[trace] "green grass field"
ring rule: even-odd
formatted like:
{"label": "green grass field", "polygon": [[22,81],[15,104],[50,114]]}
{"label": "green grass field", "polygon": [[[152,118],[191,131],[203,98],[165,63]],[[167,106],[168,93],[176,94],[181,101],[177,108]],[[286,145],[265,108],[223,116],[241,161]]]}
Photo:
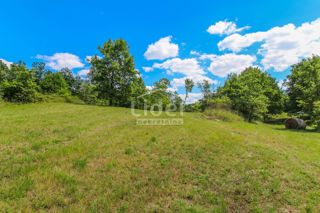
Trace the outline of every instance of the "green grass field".
{"label": "green grass field", "polygon": [[184,126],[137,126],[129,109],[55,103],[44,104],[12,105],[4,104],[0,105],[0,212],[31,212],[35,211],[64,212],[247,212],[320,212],[320,134],[307,131],[286,131],[283,126],[259,124],[251,124],[243,122],[227,122],[205,119],[200,114],[192,113],[184,115]]}

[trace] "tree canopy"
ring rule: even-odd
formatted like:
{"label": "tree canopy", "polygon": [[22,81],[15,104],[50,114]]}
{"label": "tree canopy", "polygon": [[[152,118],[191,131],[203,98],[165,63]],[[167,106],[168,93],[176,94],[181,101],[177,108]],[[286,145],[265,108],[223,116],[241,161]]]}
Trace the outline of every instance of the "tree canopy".
{"label": "tree canopy", "polygon": [[[124,40],[120,39],[114,41],[110,40],[100,47],[99,46],[99,50],[103,57],[94,56],[91,60],[91,66],[92,64],[90,75],[92,83],[96,85],[97,92],[99,98],[108,100],[111,106],[130,106],[130,98],[133,93],[138,91],[136,87],[134,90],[133,86],[138,86],[133,82],[137,82],[137,78],[139,78],[138,73],[135,69],[135,66],[133,56],[130,54],[128,44]],[[138,85],[143,86],[142,83]]]}
{"label": "tree canopy", "polygon": [[226,96],[230,99],[232,104],[232,108],[237,111],[244,115],[249,121],[256,119],[264,118],[268,114],[273,114],[278,113],[282,111],[284,106],[284,99],[283,92],[279,88],[275,79],[273,79],[270,75],[258,68],[253,67],[249,67],[240,74],[233,74],[229,75],[223,87],[219,88],[218,94],[222,96]]}
{"label": "tree canopy", "polygon": [[289,100],[288,107],[288,111],[292,113],[296,113],[303,114],[308,117],[311,121],[319,126],[320,123],[318,122],[319,118],[320,85],[320,56],[313,56],[304,60],[292,66],[291,74],[289,75],[285,84],[287,88],[287,92]]}

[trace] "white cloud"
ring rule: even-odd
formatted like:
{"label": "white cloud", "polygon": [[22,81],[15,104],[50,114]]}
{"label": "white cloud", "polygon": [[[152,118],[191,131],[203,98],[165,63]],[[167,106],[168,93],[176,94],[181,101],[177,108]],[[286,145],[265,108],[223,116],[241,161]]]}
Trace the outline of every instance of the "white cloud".
{"label": "white cloud", "polygon": [[291,23],[281,27],[275,27],[267,31],[263,32],[250,33],[242,36],[243,35],[235,34],[230,36],[218,43],[219,50],[231,50],[235,52],[238,52],[256,43],[261,42],[258,52],[262,57],[261,63],[265,69],[275,69],[275,71],[283,71],[299,61],[303,58],[308,57],[314,54],[316,55],[320,54],[320,18],[312,22],[303,23],[302,25],[297,27]]}
{"label": "white cloud", "polygon": [[244,48],[247,47],[251,46],[253,43],[262,41],[263,40],[265,36],[263,32],[257,32],[255,33],[251,33],[243,35],[243,36],[239,34],[234,34],[227,37],[218,43],[219,50],[223,51],[224,50],[228,49],[234,51],[234,52],[238,52]]}
{"label": "white cloud", "polygon": [[155,87],[151,86],[146,86],[147,91],[148,90],[151,90]]}
{"label": "white cloud", "polygon": [[170,83],[172,87],[172,88],[176,89],[181,88],[185,86],[185,81],[188,77],[189,78],[193,80],[195,84],[203,82],[205,80],[206,80],[211,84],[218,84],[218,82],[217,80],[213,80],[208,77],[201,75],[193,75],[195,76],[190,76],[179,78],[174,78]]}
{"label": "white cloud", "polygon": [[[186,103],[189,104],[190,104],[194,103],[203,98],[203,94],[201,93],[189,93],[188,96]],[[179,95],[184,101],[185,97],[185,94],[181,94]]]}
{"label": "white cloud", "polygon": [[237,28],[237,27],[236,23],[232,22],[224,21],[220,21],[216,23],[215,24],[210,26],[207,30],[207,32],[213,35],[215,34],[222,35],[229,35],[238,32],[240,32],[251,27],[247,26],[241,28]]}
{"label": "white cloud", "polygon": [[0,62],[1,61],[5,64],[6,64],[7,67],[10,67],[12,63],[13,65],[13,62],[10,62],[6,60],[0,58]]}
{"label": "white cloud", "polygon": [[212,54],[203,54],[198,58],[201,60],[214,60],[217,56],[218,55]]}
{"label": "white cloud", "polygon": [[88,63],[90,63],[93,56],[86,56],[86,58],[85,58]]}
{"label": "white cloud", "polygon": [[194,58],[184,59],[176,58],[172,58],[174,59],[170,59],[162,63],[155,63],[152,67],[155,69],[163,69],[167,70],[167,73],[170,74],[177,73],[182,74],[187,76],[202,75],[205,73],[204,71],[197,60]]}
{"label": "white cloud", "polygon": [[287,86],[285,84],[285,80],[279,80],[278,83],[279,88],[281,88],[283,90],[287,90]]}
{"label": "white cloud", "polygon": [[171,43],[172,36],[170,36],[162,38],[153,44],[151,44],[149,45],[147,50],[144,55],[146,59],[151,60],[163,60],[168,58],[172,58],[178,56],[179,51],[179,47],[177,44]]}
{"label": "white cloud", "polygon": [[207,69],[215,75],[221,77],[226,77],[228,74],[233,73],[240,73],[246,68],[253,65],[256,60],[256,56],[246,55],[227,54],[213,57],[213,55],[211,59],[212,60],[209,68]]}
{"label": "white cloud", "polygon": [[80,70],[77,74],[82,77],[86,77],[90,71],[90,69],[82,69],[84,70]]}
{"label": "white cloud", "polygon": [[180,74],[184,76],[180,78],[174,78],[171,82],[172,88],[176,90],[180,87],[184,87],[185,79],[188,78],[192,79],[195,83],[198,83],[204,81],[202,80],[207,80],[211,83],[215,83],[217,82],[205,76],[206,73],[200,65],[197,59],[193,58],[183,59],[178,58],[174,58],[166,61],[162,63],[157,63],[153,64],[152,69],[162,69],[166,70],[167,74],[171,75],[176,74]]}
{"label": "white cloud", "polygon": [[200,52],[192,50],[190,51],[190,55],[199,56],[201,55]]}
{"label": "white cloud", "polygon": [[79,68],[83,68],[84,66],[84,64],[83,64],[78,56],[68,53],[55,53],[53,56],[39,55],[36,56],[36,58],[44,60],[46,62],[47,66],[51,67],[52,69],[59,70],[66,67],[70,69]]}
{"label": "white cloud", "polygon": [[143,69],[145,72],[149,72],[153,71],[153,68],[151,67],[143,67]]}
{"label": "white cloud", "polygon": [[167,87],[167,92],[175,93],[177,90],[176,88],[170,87],[168,89]]}

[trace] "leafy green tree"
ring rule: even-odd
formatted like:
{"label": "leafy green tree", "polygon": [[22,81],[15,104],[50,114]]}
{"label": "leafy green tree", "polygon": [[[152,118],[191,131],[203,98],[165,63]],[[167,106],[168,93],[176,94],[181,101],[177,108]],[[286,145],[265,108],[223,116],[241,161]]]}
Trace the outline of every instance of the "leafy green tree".
{"label": "leafy green tree", "polygon": [[65,95],[69,94],[68,85],[63,76],[60,72],[52,73],[53,72],[48,72],[44,77],[40,85],[41,89],[42,92],[46,94],[56,94]]}
{"label": "leafy green tree", "polygon": [[26,65],[23,61],[19,61],[19,62],[12,64],[11,63],[10,69],[9,67],[5,76],[5,79],[9,81],[12,81],[16,79],[19,73],[19,72],[24,71],[28,71]]}
{"label": "leafy green tree", "polygon": [[170,81],[166,78],[164,78],[160,79],[161,80],[155,82],[154,85],[153,89],[156,90],[167,91],[170,85]]}
{"label": "leafy green tree", "polygon": [[131,97],[130,97],[132,105],[130,106],[134,106],[134,107],[139,109],[143,109],[144,105],[144,98],[141,96],[144,94],[146,94],[147,90],[144,83],[143,79],[139,76],[136,78],[135,78],[131,86]]}
{"label": "leafy green tree", "polygon": [[320,131],[320,101],[316,101],[314,104],[313,112],[312,117],[312,119],[313,123],[317,126],[317,130]]}
{"label": "leafy green tree", "polygon": [[86,103],[89,104],[97,104],[98,102],[98,95],[95,86],[90,83],[84,82],[83,82],[80,87],[78,97]]}
{"label": "leafy green tree", "polygon": [[184,105],[186,105],[186,101],[188,97],[189,93],[191,93],[194,86],[194,81],[192,79],[186,78],[185,81],[185,90],[186,94],[185,96]]}
{"label": "leafy green tree", "polygon": [[287,92],[289,99],[289,110],[293,113],[302,112],[310,116],[312,115],[316,101],[320,101],[320,56],[314,56],[303,60],[301,62],[292,66],[291,74],[288,77],[286,82]]}
{"label": "leafy green tree", "polygon": [[37,92],[38,88],[34,78],[33,77],[32,72],[29,71],[26,67],[24,63],[20,62],[17,64],[12,64],[9,71],[9,69],[6,71],[8,72],[5,79],[1,82],[0,87],[1,94],[4,100],[11,102],[17,102],[24,103],[33,102],[37,101]]}
{"label": "leafy green tree", "polygon": [[132,86],[137,77],[137,72],[135,69],[134,60],[129,51],[129,47],[125,41],[121,39],[114,41],[110,40],[101,47],[98,48],[103,56],[102,59],[96,56],[91,59],[91,66],[92,64],[90,75],[92,83],[96,86],[99,98],[109,100],[110,105],[121,106],[130,106],[130,102],[133,91]]}
{"label": "leafy green tree", "polygon": [[201,101],[200,99],[201,107],[202,111],[204,111],[208,106],[210,98],[214,97],[213,96],[213,93],[211,89],[212,86],[208,80],[203,80],[203,81],[198,83],[197,85],[200,89],[203,95],[203,99]]}
{"label": "leafy green tree", "polygon": [[211,88],[212,86],[208,80],[203,80],[203,82],[199,82],[198,85],[198,86],[202,92],[203,94],[203,98],[206,100],[210,98],[212,94]]}
{"label": "leafy green tree", "polygon": [[31,71],[32,71],[36,79],[37,84],[40,85],[40,83],[43,79],[45,75],[48,71],[46,69],[46,64],[42,62],[34,62],[32,65]]}
{"label": "leafy green tree", "polygon": [[260,70],[259,68],[249,67],[240,74],[233,74],[229,75],[226,81],[224,86],[218,89],[218,95],[227,96],[231,101],[233,109],[241,113],[250,121],[258,119],[266,118],[267,115],[282,112],[284,105],[284,97],[282,92],[278,86],[276,80],[274,79],[268,74]]}
{"label": "leafy green tree", "polygon": [[156,105],[161,106],[162,109],[153,109],[156,110],[164,110],[172,103],[171,100],[171,94],[168,90],[168,89],[170,85],[170,81],[166,78],[163,78],[156,82],[155,82],[151,91],[151,93],[148,97],[148,101],[147,105],[149,106]]}
{"label": "leafy green tree", "polygon": [[9,69],[5,63],[3,63],[0,59],[0,82],[4,81],[5,80],[7,73],[8,75]]}
{"label": "leafy green tree", "polygon": [[172,106],[175,108],[173,109],[174,108],[168,109],[172,111],[176,111],[185,110],[182,107],[186,104],[183,104],[184,102],[177,92],[175,91],[176,92],[172,92],[171,94],[171,98]]}
{"label": "leafy green tree", "polygon": [[60,70],[60,72],[65,80],[68,86],[69,90],[73,95],[77,95],[81,86],[82,81],[80,77],[81,76],[74,76],[72,72],[69,68],[64,68]]}
{"label": "leafy green tree", "polygon": [[151,106],[156,106],[152,108],[154,109],[152,110],[159,111],[157,110],[170,111],[179,111],[183,105],[183,101],[179,95],[176,91],[172,91],[169,89],[170,85],[170,81],[166,78],[159,79],[161,80],[155,82],[151,91],[150,90],[150,94],[145,97],[146,101],[146,105],[150,107]]}

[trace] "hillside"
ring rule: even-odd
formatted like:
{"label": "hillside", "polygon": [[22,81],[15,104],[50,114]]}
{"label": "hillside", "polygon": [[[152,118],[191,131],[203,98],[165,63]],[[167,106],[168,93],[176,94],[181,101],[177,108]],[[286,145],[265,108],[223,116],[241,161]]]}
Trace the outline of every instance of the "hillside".
{"label": "hillside", "polygon": [[0,209],[11,212],[19,210],[38,211],[105,212],[111,211],[128,212],[156,211],[160,212],[175,211],[208,212],[215,210],[219,212],[237,210],[241,212],[254,211],[270,212],[275,211],[287,212],[305,210],[320,211],[320,134],[306,131],[286,131],[283,126],[206,120],[196,113],[184,114],[184,126],[137,126],[129,109],[53,103],[47,104],[9,105],[0,105]]}

